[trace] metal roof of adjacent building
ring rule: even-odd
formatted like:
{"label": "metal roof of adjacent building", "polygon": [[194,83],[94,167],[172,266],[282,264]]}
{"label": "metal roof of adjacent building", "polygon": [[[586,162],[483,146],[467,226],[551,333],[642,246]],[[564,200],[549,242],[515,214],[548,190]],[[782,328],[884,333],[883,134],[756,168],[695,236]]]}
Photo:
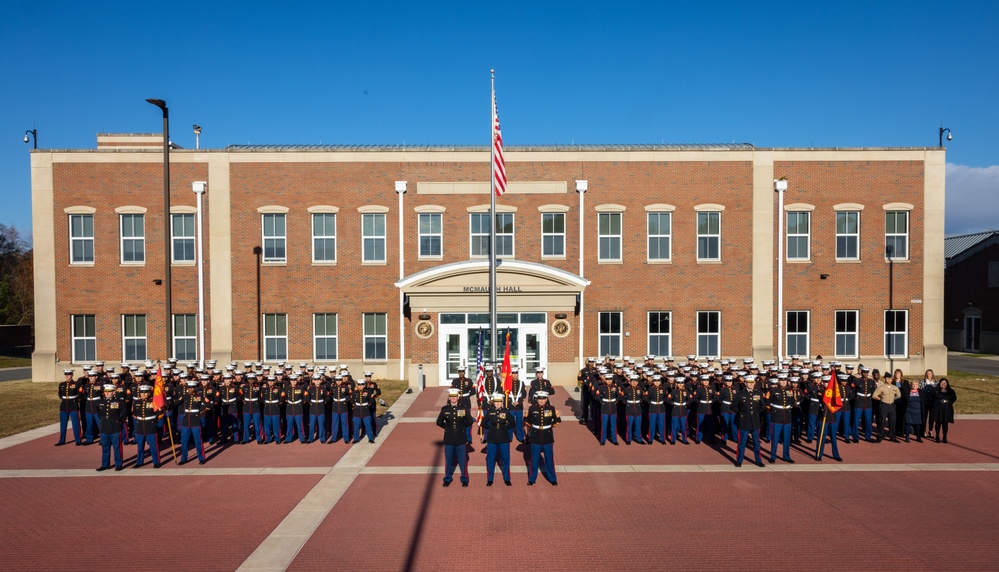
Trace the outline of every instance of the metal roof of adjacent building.
{"label": "metal roof of adjacent building", "polygon": [[945,237],[945,262],[948,263],[954,258],[994,236],[999,236],[999,229],[994,229],[981,232]]}

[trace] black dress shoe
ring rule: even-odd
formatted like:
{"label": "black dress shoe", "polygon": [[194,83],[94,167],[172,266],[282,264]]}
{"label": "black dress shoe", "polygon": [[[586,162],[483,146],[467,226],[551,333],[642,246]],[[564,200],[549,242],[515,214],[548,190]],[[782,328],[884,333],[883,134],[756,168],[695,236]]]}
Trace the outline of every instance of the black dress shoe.
{"label": "black dress shoe", "polygon": [[103,466],[105,467],[100,467],[96,469],[97,472],[101,472],[109,469],[111,467],[107,466]]}
{"label": "black dress shoe", "polygon": [[81,442],[77,442],[76,441],[75,446],[81,446],[84,444]]}
{"label": "black dress shoe", "polygon": [[65,443],[58,442],[53,445],[57,447],[64,445]]}
{"label": "black dress shoe", "polygon": [[768,459],[768,463],[770,464],[774,464],[775,460],[776,459]]}
{"label": "black dress shoe", "polygon": [[117,472],[123,470],[123,466],[116,466],[114,470]]}
{"label": "black dress shoe", "polygon": [[504,483],[507,486],[512,486],[512,484],[510,480],[505,480]]}
{"label": "black dress shoe", "polygon": [[533,486],[535,483],[531,481],[527,482],[528,486]]}
{"label": "black dress shoe", "polygon": [[554,486],[558,486],[558,482],[556,481],[555,481],[551,483],[553,487]]}
{"label": "black dress shoe", "polygon": [[761,461],[755,463],[756,465],[757,466],[762,468],[765,467],[765,464]]}
{"label": "black dress shoe", "polygon": [[742,463],[740,462],[735,462],[734,465],[736,468],[740,468],[742,465]]}
{"label": "black dress shoe", "polygon": [[441,485],[444,487],[449,487],[451,483],[450,481],[446,481]]}
{"label": "black dress shoe", "polygon": [[462,485],[462,487],[468,487],[468,483],[467,482],[463,482]]}
{"label": "black dress shoe", "polygon": [[156,469],[160,468],[163,465],[160,463],[154,463],[153,467]]}
{"label": "black dress shoe", "polygon": [[489,487],[493,486],[493,481],[487,481],[487,487]]}
{"label": "black dress shoe", "polygon": [[836,456],[837,457],[833,457],[834,460],[838,462],[842,462],[844,460],[840,457]]}
{"label": "black dress shoe", "polygon": [[199,460],[199,465],[203,465],[207,462],[204,460]]}
{"label": "black dress shoe", "polygon": [[795,462],[793,459],[789,458],[784,458],[786,459],[781,459],[785,462],[792,464],[796,463]]}

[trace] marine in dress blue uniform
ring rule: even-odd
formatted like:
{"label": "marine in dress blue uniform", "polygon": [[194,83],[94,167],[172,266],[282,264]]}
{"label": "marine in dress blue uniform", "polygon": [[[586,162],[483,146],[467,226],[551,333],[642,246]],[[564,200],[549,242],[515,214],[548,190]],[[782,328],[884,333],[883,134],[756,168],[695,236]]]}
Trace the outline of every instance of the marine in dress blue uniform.
{"label": "marine in dress blue uniform", "polygon": [[155,469],[161,466],[158,443],[158,420],[159,416],[153,405],[151,398],[152,386],[142,383],[138,387],[138,398],[133,400],[132,411],[134,424],[135,440],[137,447],[137,455],[134,467],[139,468],[144,464],[146,448],[148,448]]}
{"label": "marine in dress blue uniform", "polygon": [[206,408],[210,403],[199,390],[199,383],[194,380],[188,380],[185,392],[176,404],[179,414],[181,460],[179,464],[186,464],[188,455],[188,442],[193,441],[200,464],[205,464],[204,446],[201,434],[203,417]]}
{"label": "marine in dress blue uniform", "polygon": [[55,445],[60,446],[66,443],[66,436],[67,424],[71,423],[74,441],[77,447],[82,444],[81,437],[80,400],[83,394],[83,387],[73,377],[73,370],[67,368],[64,372],[65,380],[58,385],[58,393],[60,400],[59,416],[60,422],[59,440]]}
{"label": "marine in dress blue uniform", "polygon": [[529,471],[528,486],[535,484],[539,469],[549,482],[554,486],[558,484],[553,454],[553,445],[554,441],[553,428],[561,422],[560,418],[556,410],[548,401],[548,393],[540,389],[534,395],[536,402],[530,406],[525,421],[525,426],[528,430],[531,447],[531,465]]}
{"label": "marine in dress blue uniform", "polygon": [[329,398],[331,406],[331,430],[328,443],[333,443],[342,437],[345,445],[351,443],[351,433],[349,423],[349,415],[351,391],[344,376],[337,374],[334,378],[334,383],[329,390]]}
{"label": "marine in dress blue uniform", "polygon": [[734,465],[740,468],[745,455],[745,451],[749,438],[753,438],[755,461],[758,466],[763,467],[760,442],[761,414],[764,406],[762,393],[756,389],[756,376],[748,374],[745,378],[746,389],[738,394],[734,406],[737,418],[737,423],[739,430],[739,440],[737,457]]}
{"label": "marine in dress blue uniform", "polygon": [[504,482],[507,486],[511,486],[510,468],[510,444],[512,437],[512,425],[517,421],[503,404],[506,399],[503,393],[498,393],[493,396],[493,405],[484,416],[483,423],[487,445],[487,486],[492,486],[494,478],[496,463],[500,465]]}
{"label": "marine in dress blue uniform", "polygon": [[97,471],[109,470],[112,451],[114,456],[115,470],[118,471],[122,470],[121,430],[123,421],[125,417],[124,406],[124,401],[116,396],[116,388],[114,384],[104,384],[103,389],[103,396],[98,405],[98,417],[100,421],[100,440],[102,451],[102,462]]}
{"label": "marine in dress blue uniform", "polygon": [[442,486],[447,487],[452,483],[455,469],[460,466],[460,482],[467,487],[469,480],[467,464],[467,443],[465,432],[473,422],[471,415],[459,405],[460,389],[451,387],[448,391],[448,400],[439,413],[436,424],[444,430],[443,442],[445,457],[445,473]]}
{"label": "marine in dress blue uniform", "polygon": [[771,411],[772,440],[769,460],[771,464],[775,462],[777,450],[779,445],[783,447],[781,459],[789,463],[794,463],[790,456],[791,428],[791,420],[793,409],[797,407],[795,398],[788,384],[788,377],[784,374],[778,374],[778,387],[770,390],[767,401]]}
{"label": "marine in dress blue uniform", "polygon": [[326,439],[325,420],[325,412],[328,395],[327,389],[321,385],[322,381],[322,376],[313,373],[312,380],[312,384],[308,389],[305,395],[308,406],[309,414],[309,427],[308,442],[311,443],[318,437],[320,443],[325,443]]}

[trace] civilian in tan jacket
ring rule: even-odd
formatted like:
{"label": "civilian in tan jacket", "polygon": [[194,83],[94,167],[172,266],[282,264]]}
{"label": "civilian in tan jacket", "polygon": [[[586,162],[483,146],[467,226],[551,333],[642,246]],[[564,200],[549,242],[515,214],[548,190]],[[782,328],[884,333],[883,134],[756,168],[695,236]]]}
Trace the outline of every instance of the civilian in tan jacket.
{"label": "civilian in tan jacket", "polygon": [[879,443],[884,439],[884,429],[888,429],[890,442],[898,442],[896,435],[896,414],[895,401],[901,398],[901,394],[900,389],[889,380],[882,380],[878,384],[871,398],[880,403],[878,431],[876,442]]}

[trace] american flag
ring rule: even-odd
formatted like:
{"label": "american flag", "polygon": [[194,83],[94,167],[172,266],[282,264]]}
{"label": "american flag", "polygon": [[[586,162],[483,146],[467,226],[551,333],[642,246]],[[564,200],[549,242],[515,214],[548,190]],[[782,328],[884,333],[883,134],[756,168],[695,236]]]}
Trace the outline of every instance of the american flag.
{"label": "american flag", "polygon": [[501,197],[505,193],[507,181],[503,151],[503,144],[498,113],[494,85],[492,91],[492,163],[494,191],[497,197]]}

